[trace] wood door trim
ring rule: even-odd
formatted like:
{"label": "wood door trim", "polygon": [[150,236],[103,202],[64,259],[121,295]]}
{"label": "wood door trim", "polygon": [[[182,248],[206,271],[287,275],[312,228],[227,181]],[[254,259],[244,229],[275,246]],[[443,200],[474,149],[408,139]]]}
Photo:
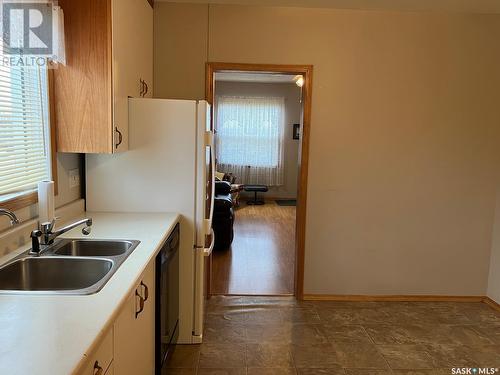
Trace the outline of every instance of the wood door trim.
{"label": "wood door trim", "polygon": [[206,100],[212,105],[214,101],[215,72],[224,71],[245,71],[293,74],[304,76],[303,95],[303,126],[300,152],[299,156],[300,162],[299,170],[297,202],[296,221],[296,236],[295,240],[296,252],[295,285],[295,297],[301,301],[304,297],[304,274],[305,252],[306,221],[307,201],[307,190],[309,155],[310,129],[311,125],[312,91],[313,65],[291,65],[269,64],[258,64],[215,62],[208,62],[206,65]]}

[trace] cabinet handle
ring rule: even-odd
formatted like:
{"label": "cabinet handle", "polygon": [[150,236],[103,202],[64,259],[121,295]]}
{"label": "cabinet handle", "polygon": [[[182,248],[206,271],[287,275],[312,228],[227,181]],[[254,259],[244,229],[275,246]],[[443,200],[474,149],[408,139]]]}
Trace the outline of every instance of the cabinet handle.
{"label": "cabinet handle", "polygon": [[115,145],[116,150],[122,142],[123,141],[123,137],[121,132],[119,131],[117,127],[115,127],[115,132],[117,132],[118,136],[118,141]]}
{"label": "cabinet handle", "polygon": [[148,286],[143,282],[141,281],[140,285],[144,288],[144,301],[147,301],[148,300],[149,292]]}
{"label": "cabinet handle", "polygon": [[147,93],[148,93],[149,89],[148,85],[146,81],[143,81],[145,86],[145,90],[143,94],[143,96],[144,98]]}
{"label": "cabinet handle", "polygon": [[144,82],[145,84],[144,79],[143,81],[141,77],[140,79],[140,97],[144,97]]}
{"label": "cabinet handle", "polygon": [[98,361],[95,361],[94,366],[94,368],[93,375],[103,375],[103,368],[99,365]]}
{"label": "cabinet handle", "polygon": [[144,304],[145,300],[144,299],[136,289],[135,294],[138,298],[139,296],[139,310],[135,312],[135,317],[137,320],[138,315],[141,314],[144,309]]}

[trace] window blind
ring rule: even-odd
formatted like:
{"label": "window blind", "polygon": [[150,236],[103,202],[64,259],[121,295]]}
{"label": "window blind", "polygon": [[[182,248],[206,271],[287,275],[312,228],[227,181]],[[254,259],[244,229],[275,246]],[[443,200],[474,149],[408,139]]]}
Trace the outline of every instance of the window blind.
{"label": "window blind", "polygon": [[10,66],[0,64],[0,199],[13,193],[34,189],[39,181],[50,179],[50,144],[48,86],[48,76],[46,67],[22,66]]}

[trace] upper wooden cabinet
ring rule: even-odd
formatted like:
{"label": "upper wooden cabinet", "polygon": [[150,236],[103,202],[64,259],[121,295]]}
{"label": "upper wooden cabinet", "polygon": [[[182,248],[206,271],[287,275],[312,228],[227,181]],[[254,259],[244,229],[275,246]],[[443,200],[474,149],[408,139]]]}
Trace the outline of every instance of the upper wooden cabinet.
{"label": "upper wooden cabinet", "polygon": [[153,9],[147,0],[60,0],[59,5],[63,8],[65,19],[66,66],[60,66],[54,72],[54,85],[56,107],[57,151],[62,152],[99,153],[113,153],[128,150],[128,97],[152,97],[153,67]]}

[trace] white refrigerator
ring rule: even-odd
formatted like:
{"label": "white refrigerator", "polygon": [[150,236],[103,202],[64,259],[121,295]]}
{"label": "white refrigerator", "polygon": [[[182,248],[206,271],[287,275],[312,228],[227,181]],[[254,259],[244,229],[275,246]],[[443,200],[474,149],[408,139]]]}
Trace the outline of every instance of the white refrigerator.
{"label": "white refrigerator", "polygon": [[88,211],[121,212],[177,212],[181,214],[180,270],[179,291],[179,344],[198,343],[202,342],[204,299],[204,269],[205,257],[210,255],[213,248],[214,235],[211,226],[213,212],[215,163],[213,145],[213,133],[210,127],[210,105],[204,101],[129,98],[129,151],[111,155],[90,154],[86,155],[86,202]]}

